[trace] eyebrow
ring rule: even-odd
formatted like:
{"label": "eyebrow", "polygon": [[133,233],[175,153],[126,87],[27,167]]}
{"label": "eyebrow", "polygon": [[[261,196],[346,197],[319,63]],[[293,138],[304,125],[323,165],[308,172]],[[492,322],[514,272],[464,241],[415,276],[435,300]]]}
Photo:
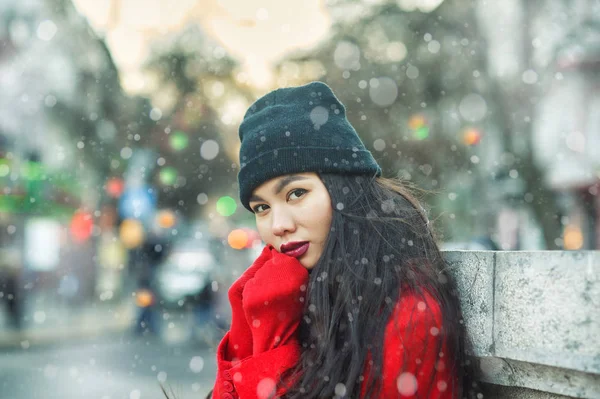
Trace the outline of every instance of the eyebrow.
{"label": "eyebrow", "polygon": [[[306,180],[309,178],[304,176],[296,175],[289,175],[281,178],[273,191],[275,195],[279,194],[286,186],[293,182],[302,180]],[[254,202],[265,201],[264,199],[256,195],[252,195],[249,200],[249,202]]]}

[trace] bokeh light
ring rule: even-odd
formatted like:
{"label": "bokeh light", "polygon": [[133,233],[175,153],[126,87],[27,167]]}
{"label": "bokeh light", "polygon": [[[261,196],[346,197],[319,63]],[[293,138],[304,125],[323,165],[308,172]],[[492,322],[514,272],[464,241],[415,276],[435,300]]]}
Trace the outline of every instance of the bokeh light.
{"label": "bokeh light", "polygon": [[197,196],[197,200],[198,204],[203,205],[205,205],[208,201],[208,195],[204,193],[201,193]]}
{"label": "bokeh light", "polygon": [[384,76],[384,77],[370,79],[369,95],[372,101],[377,105],[381,107],[387,107],[391,105],[396,101],[398,94],[398,87],[396,83],[392,78]]}
{"label": "bokeh light", "polygon": [[160,170],[159,175],[159,179],[161,183],[161,184],[169,186],[174,184],[177,178],[177,170],[173,167],[165,167]]}
{"label": "bokeh light", "polygon": [[106,191],[109,196],[113,198],[119,198],[123,192],[124,190],[124,183],[123,179],[115,177],[109,178],[106,184]]}
{"label": "bokeh light", "polygon": [[133,219],[126,219],[121,223],[119,234],[121,241],[126,248],[131,249],[139,246],[143,241],[145,237],[144,229],[140,221]]}
{"label": "bokeh light", "polygon": [[248,242],[246,246],[246,248],[255,248],[260,247],[263,243],[258,231],[255,230],[250,228],[244,228],[248,236]]}
{"label": "bokeh light", "polygon": [[361,53],[360,49],[356,44],[349,41],[340,41],[337,45],[334,51],[333,58],[336,65],[339,69],[344,70],[358,70],[360,67],[360,61]]}
{"label": "bokeh light", "polygon": [[224,196],[219,198],[216,204],[217,211],[220,215],[225,217],[230,216],[235,213],[236,209],[237,209],[237,205],[235,201],[232,197],[228,196]]}
{"label": "bokeh light", "polygon": [[426,121],[424,116],[420,114],[412,115],[408,122],[408,125],[411,130],[416,130],[425,125]]}
{"label": "bokeh light", "polygon": [[139,307],[143,308],[151,306],[154,302],[154,296],[150,290],[146,289],[141,289],[136,292],[136,305]]}
{"label": "bokeh light", "polygon": [[428,138],[429,136],[429,129],[427,126],[423,126],[415,131],[414,136],[419,140],[424,140]]}
{"label": "bokeh light", "polygon": [[174,212],[168,209],[165,209],[158,212],[156,217],[156,221],[158,225],[162,228],[170,228],[174,226],[176,222],[176,216]]}
{"label": "bokeh light", "polygon": [[215,158],[216,158],[219,153],[219,144],[214,140],[206,140],[206,141],[202,143],[200,150],[200,154],[203,159],[207,160],[211,160]]}
{"label": "bokeh light", "polygon": [[247,247],[249,240],[249,235],[245,230],[241,229],[235,229],[230,232],[228,236],[228,243],[232,248],[237,249],[243,249]]}
{"label": "bokeh light", "polygon": [[426,118],[422,114],[417,114],[410,117],[408,123],[408,127],[413,131],[413,135],[415,139],[420,140],[426,140],[429,136],[429,127],[427,124]]}
{"label": "bokeh light", "polygon": [[484,98],[480,95],[476,93],[470,93],[464,97],[461,101],[459,105],[459,110],[460,114],[466,121],[471,122],[477,122],[481,120],[486,116],[487,112],[487,104]]}
{"label": "bokeh light", "polygon": [[92,215],[88,212],[82,211],[77,211],[73,216],[70,225],[70,231],[74,241],[79,242],[83,242],[87,240],[91,236],[93,228],[93,219]]}
{"label": "bokeh light", "polygon": [[463,136],[463,141],[466,145],[471,146],[473,146],[479,144],[481,140],[481,133],[478,129],[474,128],[469,128],[464,131]]}
{"label": "bokeh light", "polygon": [[572,225],[567,225],[564,230],[564,249],[569,250],[578,250],[582,248],[584,243],[584,238],[581,230],[578,226]]}
{"label": "bokeh light", "polygon": [[185,132],[179,131],[174,131],[170,136],[170,137],[169,141],[172,148],[176,151],[180,151],[184,149],[188,146],[189,141],[188,137]]}

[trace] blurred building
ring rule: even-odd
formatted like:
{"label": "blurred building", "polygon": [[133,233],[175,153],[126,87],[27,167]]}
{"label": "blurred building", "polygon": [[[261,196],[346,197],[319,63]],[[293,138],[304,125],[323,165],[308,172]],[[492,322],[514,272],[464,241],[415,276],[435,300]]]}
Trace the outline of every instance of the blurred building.
{"label": "blurred building", "polygon": [[106,179],[113,169],[119,170],[118,150],[123,146],[123,139],[117,132],[127,119],[128,99],[121,93],[116,69],[103,42],[93,33],[85,20],[68,1],[29,0],[20,2],[0,0],[0,135],[0,274],[0,286],[11,287],[10,295],[21,300],[37,291],[56,299],[72,301],[91,298],[95,291],[97,240],[100,230],[96,221],[102,214],[99,208],[105,194],[103,188]]}
{"label": "blurred building", "polygon": [[[506,98],[497,114],[504,113],[509,131],[502,160],[505,165],[499,176],[502,183],[498,195],[509,200],[500,210],[498,217],[499,242],[504,249],[545,249],[543,233],[546,243],[552,240],[555,248],[576,249],[600,249],[600,199],[600,30],[600,10],[597,2],[587,0],[572,2],[549,0],[534,2],[523,0],[508,0],[501,3],[479,2],[478,14],[488,47],[489,74],[501,84],[497,92]],[[542,187],[542,190],[532,190],[532,186]],[[520,162],[520,173],[515,169]]]}
{"label": "blurred building", "polygon": [[547,184],[559,193],[563,212],[562,222],[565,227],[564,246],[568,249],[600,249],[600,18],[598,13],[586,15],[582,15],[579,23],[571,28],[557,45],[554,59],[544,76],[544,87],[546,91],[538,106],[534,131],[534,145],[536,158],[544,170]]}

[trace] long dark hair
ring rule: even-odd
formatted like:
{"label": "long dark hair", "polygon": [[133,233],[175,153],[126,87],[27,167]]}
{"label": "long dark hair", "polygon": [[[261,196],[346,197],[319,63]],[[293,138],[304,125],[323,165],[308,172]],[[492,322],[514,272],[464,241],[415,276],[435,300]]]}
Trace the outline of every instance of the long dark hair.
{"label": "long dark hair", "polygon": [[[447,345],[446,364],[452,375],[458,375],[458,387],[448,386],[457,390],[459,397],[463,397],[463,387],[468,377],[464,371],[466,342],[458,296],[451,276],[446,273],[445,264],[425,212],[406,185],[392,179],[364,176],[348,176],[337,174],[321,174],[320,177],[330,194],[333,215],[330,232],[322,256],[311,272],[305,313],[299,332],[303,351],[299,364],[279,382],[286,388],[285,398],[322,398],[336,396],[336,384],[343,383],[346,398],[357,398],[361,397],[361,384],[366,384],[366,397],[377,397],[381,387],[378,380],[382,370],[384,332],[389,318],[400,295],[402,286],[422,295],[424,289],[439,303],[443,319],[442,335]],[[368,360],[372,362],[369,375],[363,375]],[[293,381],[290,386],[285,386],[285,380]]]}

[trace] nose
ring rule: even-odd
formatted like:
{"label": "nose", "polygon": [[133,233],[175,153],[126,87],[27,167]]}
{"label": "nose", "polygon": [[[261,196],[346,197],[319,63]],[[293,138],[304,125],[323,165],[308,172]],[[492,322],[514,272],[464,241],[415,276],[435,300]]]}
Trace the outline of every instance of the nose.
{"label": "nose", "polygon": [[272,233],[276,236],[281,237],[288,233],[292,233],[295,231],[296,227],[293,215],[288,211],[284,208],[280,207],[277,208],[273,207],[272,210]]}

